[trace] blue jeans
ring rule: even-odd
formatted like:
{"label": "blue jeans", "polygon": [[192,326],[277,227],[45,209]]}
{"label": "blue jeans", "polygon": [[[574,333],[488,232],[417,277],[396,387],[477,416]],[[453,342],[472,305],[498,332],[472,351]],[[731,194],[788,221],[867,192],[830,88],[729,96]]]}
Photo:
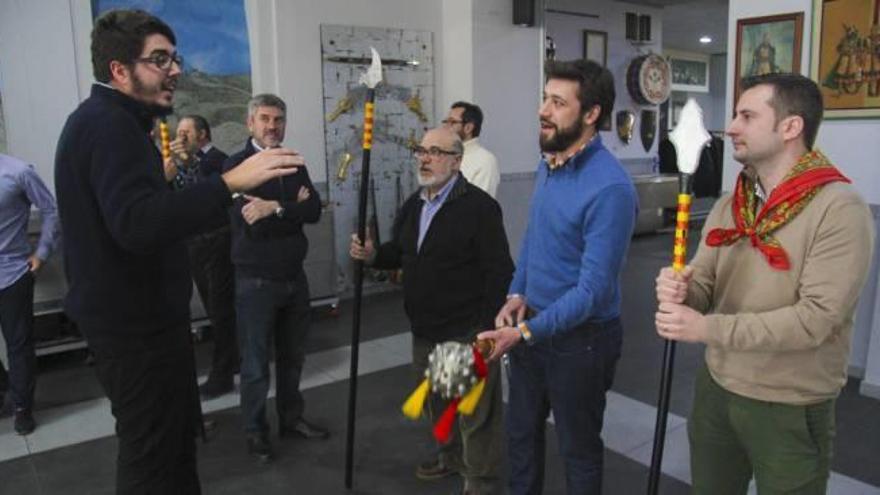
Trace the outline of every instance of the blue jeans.
{"label": "blue jeans", "polygon": [[545,425],[549,410],[553,412],[559,447],[565,466],[567,493],[572,494],[601,494],[604,446],[600,435],[606,403],[605,394],[611,386],[622,343],[622,328],[618,318],[604,323],[588,323],[533,345],[520,344],[510,351],[509,400],[506,417],[510,468],[510,493],[515,495],[540,494],[543,489],[545,438]]}
{"label": "blue jeans", "polygon": [[310,324],[310,313],[308,283],[303,271],[293,280],[274,280],[250,277],[236,273],[236,312],[241,362],[241,406],[245,432],[264,434],[269,430],[266,415],[266,400],[270,385],[269,361],[270,357],[269,344],[274,340],[277,387],[276,406],[280,425],[293,425],[302,415],[304,408],[304,400],[299,389],[301,373],[305,357],[304,347]]}

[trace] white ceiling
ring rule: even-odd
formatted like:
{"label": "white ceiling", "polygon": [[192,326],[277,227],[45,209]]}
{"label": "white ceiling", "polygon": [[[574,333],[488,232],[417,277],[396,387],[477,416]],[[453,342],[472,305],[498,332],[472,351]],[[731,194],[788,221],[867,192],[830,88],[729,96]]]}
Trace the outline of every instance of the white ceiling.
{"label": "white ceiling", "polygon": [[[663,16],[662,43],[665,48],[708,54],[725,53],[727,48],[728,0],[617,0],[625,3],[663,8]],[[705,45],[698,42],[699,38],[704,35],[712,37],[712,42]]]}

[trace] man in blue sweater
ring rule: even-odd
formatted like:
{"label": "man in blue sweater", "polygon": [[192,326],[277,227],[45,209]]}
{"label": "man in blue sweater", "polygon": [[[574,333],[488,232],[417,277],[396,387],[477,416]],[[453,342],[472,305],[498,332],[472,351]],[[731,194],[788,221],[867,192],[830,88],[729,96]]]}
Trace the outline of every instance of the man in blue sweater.
{"label": "man in blue sweater", "polygon": [[542,491],[543,480],[545,420],[552,409],[561,453],[564,459],[568,494],[597,494],[601,492],[604,445],[600,436],[607,394],[621,350],[620,295],[619,279],[637,214],[637,196],[630,177],[604,145],[596,130],[612,110],[615,96],[613,78],[608,70],[591,61],[548,62],[543,103],[540,108],[540,146],[544,155],[538,167],[527,229],[505,305],[495,319],[496,330],[481,333],[478,337],[496,340],[492,360],[510,352],[510,389],[507,423],[510,469],[510,494],[536,494]]}
{"label": "man in blue sweater", "polygon": [[198,494],[200,490],[196,467],[195,432],[198,397],[191,343],[189,303],[193,286],[183,240],[198,232],[209,229],[214,218],[232,203],[232,194],[299,171],[304,162],[293,150],[270,150],[254,155],[232,171],[219,174],[177,192],[166,184],[161,156],[149,134],[156,116],[170,113],[183,58],[176,52],[174,32],[161,20],[143,11],[113,10],[95,20],[91,48],[96,83],[87,99],[70,115],[59,138],[55,167],[58,208],[65,237],[63,244],[64,262],[69,288],[64,304],[65,313],[79,326],[95,356],[95,372],[110,401],[119,443],[116,486],[119,494],[163,493]]}

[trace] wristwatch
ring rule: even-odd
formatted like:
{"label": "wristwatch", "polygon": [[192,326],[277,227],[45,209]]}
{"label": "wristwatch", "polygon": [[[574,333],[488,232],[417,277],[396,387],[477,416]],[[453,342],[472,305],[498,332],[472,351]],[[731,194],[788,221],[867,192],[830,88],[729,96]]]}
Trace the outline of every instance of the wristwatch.
{"label": "wristwatch", "polygon": [[274,211],[275,216],[278,218],[283,218],[283,216],[285,212],[285,208],[281,206],[278,206]]}

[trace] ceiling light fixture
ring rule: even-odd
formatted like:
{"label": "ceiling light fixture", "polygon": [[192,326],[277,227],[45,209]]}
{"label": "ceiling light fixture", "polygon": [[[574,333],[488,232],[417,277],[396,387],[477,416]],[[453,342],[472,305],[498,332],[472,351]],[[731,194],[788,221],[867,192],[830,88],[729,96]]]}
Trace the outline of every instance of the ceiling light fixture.
{"label": "ceiling light fixture", "polygon": [[704,35],[705,36],[703,36],[699,38],[699,42],[703,44],[707,44],[712,42],[712,38]]}

